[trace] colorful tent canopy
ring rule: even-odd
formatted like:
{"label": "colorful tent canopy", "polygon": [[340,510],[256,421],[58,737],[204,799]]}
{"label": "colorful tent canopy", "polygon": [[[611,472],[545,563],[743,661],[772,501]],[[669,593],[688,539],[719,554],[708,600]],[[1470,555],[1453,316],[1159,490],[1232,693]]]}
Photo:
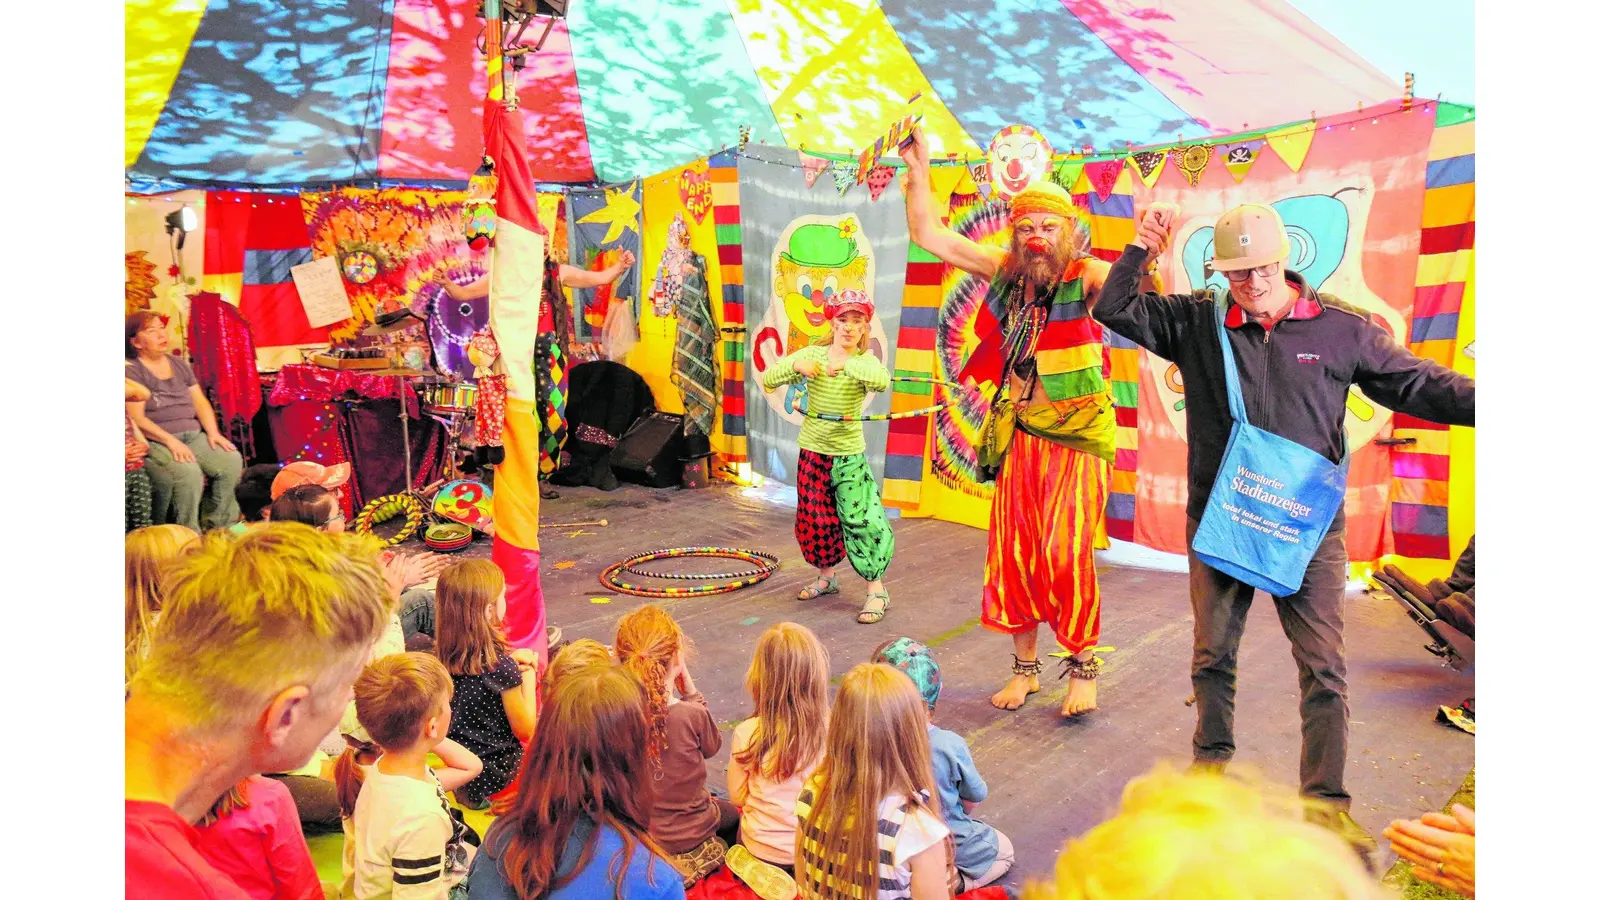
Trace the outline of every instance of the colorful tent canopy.
{"label": "colorful tent canopy", "polygon": [[[871,143],[917,93],[934,151],[976,155],[998,129],[1017,121],[1038,126],[1058,149],[1160,143],[1305,119],[1315,111],[1347,110],[1400,96],[1399,73],[1381,73],[1285,0],[1164,0],[1159,4],[1094,0],[576,0],[519,77],[534,177],[545,183],[615,182],[666,170],[738,141],[742,125],[754,141],[849,154]],[[126,9],[126,167],[134,191],[189,185],[271,188],[347,182],[464,183],[482,151],[481,109],[486,87],[476,0],[127,0]]]}

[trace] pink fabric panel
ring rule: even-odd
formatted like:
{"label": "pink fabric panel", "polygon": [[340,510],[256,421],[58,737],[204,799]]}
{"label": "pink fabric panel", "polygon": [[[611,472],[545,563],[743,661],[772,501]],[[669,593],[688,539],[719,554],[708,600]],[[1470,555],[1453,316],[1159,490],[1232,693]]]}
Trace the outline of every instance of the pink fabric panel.
{"label": "pink fabric panel", "polygon": [[[475,3],[457,1],[447,4],[434,0],[395,0],[380,156],[380,175],[390,179],[466,180],[477,169],[483,150],[483,103],[487,90],[485,63],[476,46],[483,22],[474,15]],[[587,182],[595,179],[566,22],[559,22],[516,80],[532,148],[529,159],[535,180],[550,182]],[[534,23],[523,36],[524,43],[536,42],[541,24]]]}
{"label": "pink fabric panel", "polygon": [[1118,56],[1193,118],[1215,133],[1303,120],[1313,112],[1334,113],[1398,98],[1403,90],[1393,78],[1376,69],[1285,0],[1236,0],[1222,5],[1214,0],[1164,0],[1160,4],[1122,0],[1062,0],[1062,4],[1098,35]]}

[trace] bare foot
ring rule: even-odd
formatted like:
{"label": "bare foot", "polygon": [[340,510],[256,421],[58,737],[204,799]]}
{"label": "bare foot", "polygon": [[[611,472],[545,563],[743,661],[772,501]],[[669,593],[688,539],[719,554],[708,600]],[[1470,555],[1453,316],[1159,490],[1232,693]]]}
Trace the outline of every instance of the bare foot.
{"label": "bare foot", "polygon": [[1040,686],[1037,676],[1031,675],[1013,675],[1006,687],[991,697],[991,703],[997,708],[1004,710],[1015,710],[1022,706],[1026,700],[1027,696],[1040,690]]}
{"label": "bare foot", "polygon": [[1067,696],[1061,709],[1061,715],[1065,717],[1073,717],[1097,709],[1097,684],[1096,680],[1071,677],[1069,681],[1069,688]]}

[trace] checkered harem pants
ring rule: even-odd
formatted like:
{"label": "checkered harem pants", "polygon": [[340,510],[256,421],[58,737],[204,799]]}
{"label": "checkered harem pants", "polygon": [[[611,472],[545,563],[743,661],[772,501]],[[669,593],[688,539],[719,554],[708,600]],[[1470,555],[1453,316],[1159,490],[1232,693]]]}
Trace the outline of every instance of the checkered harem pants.
{"label": "checkered harem pants", "polygon": [[866,581],[881,579],[893,555],[894,538],[864,454],[833,456],[801,448],[799,452],[797,483],[798,498],[795,534],[806,563],[819,568],[833,566],[847,557],[855,571]]}

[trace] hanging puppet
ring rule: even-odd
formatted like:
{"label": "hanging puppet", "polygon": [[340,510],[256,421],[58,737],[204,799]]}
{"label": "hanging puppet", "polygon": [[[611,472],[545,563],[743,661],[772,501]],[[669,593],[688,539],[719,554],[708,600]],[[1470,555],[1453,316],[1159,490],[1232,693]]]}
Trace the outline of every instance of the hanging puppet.
{"label": "hanging puppet", "polygon": [[683,214],[679,212],[669,226],[667,242],[651,291],[653,310],[658,317],[665,318],[676,313],[682,294],[686,267],[692,263],[693,254],[689,247],[690,241],[688,230]]}
{"label": "hanging puppet", "polygon": [[474,459],[481,465],[496,465],[505,459],[502,437],[505,419],[505,403],[507,392],[507,383],[498,343],[489,327],[485,326],[474,334],[468,343],[467,356],[474,367],[474,377],[477,386]]}

